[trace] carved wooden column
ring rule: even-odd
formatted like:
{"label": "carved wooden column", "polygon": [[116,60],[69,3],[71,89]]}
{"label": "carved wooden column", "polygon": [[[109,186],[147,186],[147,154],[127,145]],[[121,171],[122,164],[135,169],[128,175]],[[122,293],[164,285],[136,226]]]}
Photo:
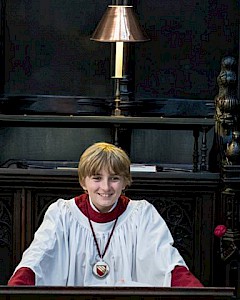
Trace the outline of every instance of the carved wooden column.
{"label": "carved wooden column", "polygon": [[221,194],[223,206],[224,216],[223,218],[227,229],[225,233],[221,238],[220,247],[221,259],[223,260],[225,267],[225,282],[226,286],[235,286],[237,291],[238,299],[240,298],[240,228],[239,215],[240,183],[240,165],[226,165],[222,167],[222,176],[223,190]]}
{"label": "carved wooden column", "polygon": [[219,149],[218,161],[221,177],[222,184],[221,201],[222,219],[223,223],[226,227],[226,232],[221,236],[220,247],[221,258],[224,262],[225,268],[225,284],[228,286],[236,286],[238,297],[240,294],[240,276],[240,221],[239,207],[240,201],[240,153],[239,140],[240,136],[239,127],[239,100],[237,96],[237,89],[236,62],[235,58],[227,56],[222,59],[221,70],[217,80],[219,87],[219,94],[215,97],[216,115],[216,121],[215,134],[218,151]]}
{"label": "carved wooden column", "polygon": [[207,169],[207,149],[208,151],[207,146],[207,129],[208,128],[204,127],[202,129],[202,137],[201,154],[200,171],[206,171]]}
{"label": "carved wooden column", "polygon": [[226,57],[222,59],[221,67],[221,71],[217,79],[219,87],[219,94],[215,97],[216,115],[215,114],[216,122],[216,128],[217,142],[219,147],[220,155],[220,165],[225,164],[229,165],[236,164],[240,164],[240,150],[238,142],[239,142],[239,110],[240,106],[236,88],[237,87],[236,70],[236,62],[235,58],[231,57]]}
{"label": "carved wooden column", "polygon": [[198,147],[199,131],[200,130],[196,129],[193,131],[194,141],[193,158],[193,172],[197,172],[198,170],[199,153]]}

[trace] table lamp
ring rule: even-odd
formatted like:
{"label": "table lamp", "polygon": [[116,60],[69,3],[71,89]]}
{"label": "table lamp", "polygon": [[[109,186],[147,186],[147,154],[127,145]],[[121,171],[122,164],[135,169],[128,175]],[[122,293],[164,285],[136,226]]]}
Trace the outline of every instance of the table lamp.
{"label": "table lamp", "polygon": [[142,29],[141,29],[133,10],[133,6],[125,5],[109,5],[105,13],[96,28],[91,38],[91,40],[102,42],[112,42],[116,43],[115,54],[115,73],[113,77],[116,81],[115,106],[113,116],[121,116],[120,101],[120,79],[123,78],[123,60],[124,42],[142,42],[150,40]]}

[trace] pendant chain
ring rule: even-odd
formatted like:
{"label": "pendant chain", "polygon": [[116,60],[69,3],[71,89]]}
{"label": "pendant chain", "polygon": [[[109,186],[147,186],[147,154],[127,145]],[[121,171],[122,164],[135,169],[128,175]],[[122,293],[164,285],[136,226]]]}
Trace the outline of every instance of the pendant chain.
{"label": "pendant chain", "polygon": [[103,258],[107,250],[115,228],[117,223],[118,217],[117,217],[115,221],[111,232],[107,242],[104,250],[102,254],[101,254],[99,246],[97,240],[96,235],[94,231],[92,223],[90,219],[88,210],[87,208],[88,215],[88,219],[90,226],[94,239],[100,259],[104,259]]}

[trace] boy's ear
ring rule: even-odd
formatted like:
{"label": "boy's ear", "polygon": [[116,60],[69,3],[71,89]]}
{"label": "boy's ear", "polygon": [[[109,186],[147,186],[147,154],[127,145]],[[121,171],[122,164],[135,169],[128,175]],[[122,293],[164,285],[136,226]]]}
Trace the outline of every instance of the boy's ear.
{"label": "boy's ear", "polygon": [[85,184],[84,180],[79,182],[83,190],[86,190]]}

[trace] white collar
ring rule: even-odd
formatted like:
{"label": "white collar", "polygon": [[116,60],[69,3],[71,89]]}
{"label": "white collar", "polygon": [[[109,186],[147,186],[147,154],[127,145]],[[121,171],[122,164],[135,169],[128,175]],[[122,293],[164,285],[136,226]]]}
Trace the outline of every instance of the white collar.
{"label": "white collar", "polygon": [[[95,211],[100,213],[100,212],[95,206],[92,201],[90,197],[89,196],[89,201],[91,206],[94,211],[95,209]],[[113,205],[109,211],[106,212],[111,212],[116,206],[118,201],[115,201],[114,205]]]}

